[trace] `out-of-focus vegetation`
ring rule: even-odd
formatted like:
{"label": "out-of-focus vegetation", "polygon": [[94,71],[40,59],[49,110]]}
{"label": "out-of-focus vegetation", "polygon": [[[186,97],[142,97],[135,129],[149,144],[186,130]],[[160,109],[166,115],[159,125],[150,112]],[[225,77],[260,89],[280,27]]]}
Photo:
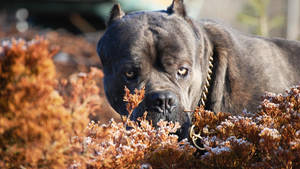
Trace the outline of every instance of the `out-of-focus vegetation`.
{"label": "out-of-focus vegetation", "polygon": [[[106,124],[90,122],[89,117],[100,109],[102,100],[99,96],[99,89],[95,80],[102,77],[102,72],[94,67],[89,73],[81,73],[73,75],[65,79],[58,78],[52,58],[60,49],[51,46],[47,40],[37,38],[31,41],[15,40],[2,42],[0,49],[0,141],[0,168],[139,168],[143,167],[154,168],[250,168],[300,168],[300,87],[296,86],[285,93],[279,95],[268,93],[264,96],[261,106],[257,113],[242,112],[237,116],[232,116],[228,113],[213,113],[200,108],[195,111],[194,123],[197,131],[201,131],[202,141],[205,151],[194,156],[196,149],[185,140],[179,141],[177,136],[172,134],[180,127],[177,123],[162,121],[158,122],[158,128],[154,128],[150,122],[145,120],[146,114],[136,122],[130,121],[128,117],[123,117],[121,123],[113,120]],[[135,90],[135,94],[130,94],[130,90],[126,90],[124,99],[128,104],[127,108],[130,113],[143,99],[144,91]]]}
{"label": "out-of-focus vegetation", "polygon": [[[63,98],[56,89],[59,85],[56,76],[55,65],[53,64],[52,57],[57,51],[55,48],[51,50],[47,41],[38,38],[28,43],[22,40],[4,41],[0,48],[0,111],[0,162],[0,168],[62,168],[72,161],[70,149],[70,140],[76,133],[80,133],[86,126],[89,122],[88,115],[93,110],[90,103],[83,104],[72,110],[63,105],[72,104],[72,101]],[[87,98],[97,96],[97,87],[93,86],[95,91],[89,93]],[[69,97],[74,99],[76,93],[74,89]],[[88,84],[79,87],[89,88]],[[76,97],[83,97],[78,95]]]}
{"label": "out-of-focus vegetation", "polygon": [[252,34],[253,33],[259,35],[265,36],[269,36],[269,32],[273,29],[275,28],[282,27],[284,23],[284,18],[282,15],[278,15],[272,18],[270,18],[269,13],[269,8],[271,8],[270,4],[270,0],[249,0],[248,2],[240,14],[238,14],[238,20],[242,23],[246,25],[251,27]]}

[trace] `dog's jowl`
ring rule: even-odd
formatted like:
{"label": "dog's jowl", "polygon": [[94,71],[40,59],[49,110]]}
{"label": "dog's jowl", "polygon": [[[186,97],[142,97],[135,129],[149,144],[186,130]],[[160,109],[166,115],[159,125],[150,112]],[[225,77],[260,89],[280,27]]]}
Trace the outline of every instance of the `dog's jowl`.
{"label": "dog's jowl", "polygon": [[103,65],[105,91],[108,99],[113,108],[122,115],[127,115],[126,108],[123,98],[125,85],[131,90],[145,87],[147,96],[132,115],[132,119],[139,117],[143,111],[148,111],[148,119],[152,120],[154,124],[160,120],[177,121],[182,125],[179,135],[183,137],[187,137],[187,129],[191,122],[191,116],[186,110],[194,110],[198,104],[205,104],[205,108],[216,112],[220,111],[238,114],[244,109],[255,112],[261,97],[265,91],[276,92],[282,92],[286,89],[300,82],[300,42],[275,38],[273,39],[243,34],[226,26],[210,20],[195,21],[186,16],[183,0],[174,0],[170,7],[165,10],[149,12],[135,12],[125,15],[118,4],[113,7],[106,32],[100,40],[97,49]]}

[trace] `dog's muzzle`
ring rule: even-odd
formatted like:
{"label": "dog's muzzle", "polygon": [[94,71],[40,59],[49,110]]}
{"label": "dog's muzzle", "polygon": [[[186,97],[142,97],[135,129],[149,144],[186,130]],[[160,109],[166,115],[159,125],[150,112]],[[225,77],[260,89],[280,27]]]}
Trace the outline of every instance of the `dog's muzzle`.
{"label": "dog's muzzle", "polygon": [[176,94],[170,91],[160,91],[156,92],[152,92],[146,95],[145,102],[146,100],[146,105],[147,109],[151,112],[164,113],[169,113],[173,112],[176,108],[178,104],[178,100]]}

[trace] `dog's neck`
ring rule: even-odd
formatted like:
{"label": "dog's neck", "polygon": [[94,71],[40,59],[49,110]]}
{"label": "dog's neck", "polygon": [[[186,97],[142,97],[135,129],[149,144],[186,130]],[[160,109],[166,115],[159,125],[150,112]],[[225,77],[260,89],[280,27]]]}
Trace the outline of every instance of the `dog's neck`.
{"label": "dog's neck", "polygon": [[200,101],[199,100],[198,106],[203,106],[204,108],[207,100],[207,98],[208,94],[211,83],[211,79],[213,78],[211,78],[213,67],[213,61],[214,59],[212,54],[209,58],[208,65],[208,69],[205,81],[204,82],[204,86],[202,90]]}
{"label": "dog's neck", "polygon": [[201,37],[202,45],[200,46],[206,46],[204,47],[206,48],[202,47],[202,51],[199,53],[202,53],[202,56],[201,56],[204,60],[201,62],[204,63],[200,66],[203,66],[202,71],[207,74],[202,75],[203,83],[202,81],[201,88],[201,96],[199,101],[198,102],[198,107],[203,106],[205,109],[207,105],[211,90],[212,81],[214,66],[215,59],[214,56],[214,47],[210,39],[206,34],[206,31],[202,28],[201,27],[197,30],[199,31],[198,33],[202,35],[197,37]]}

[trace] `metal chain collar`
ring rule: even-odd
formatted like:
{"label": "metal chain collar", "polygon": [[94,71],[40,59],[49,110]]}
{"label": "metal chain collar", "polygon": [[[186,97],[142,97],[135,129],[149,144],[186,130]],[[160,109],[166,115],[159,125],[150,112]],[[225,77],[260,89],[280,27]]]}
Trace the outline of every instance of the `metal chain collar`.
{"label": "metal chain collar", "polygon": [[[210,86],[211,77],[213,66],[213,58],[214,57],[210,56],[209,61],[209,66],[207,74],[207,76],[204,87],[202,92],[200,101],[198,106],[203,106],[205,109],[205,103],[207,99],[208,91],[208,90]],[[203,140],[203,138],[201,136],[201,131],[198,133],[195,132],[195,125],[193,124],[190,130],[190,137],[194,146],[198,149],[201,150],[205,150],[205,148],[198,145],[197,142],[198,139]]]}

